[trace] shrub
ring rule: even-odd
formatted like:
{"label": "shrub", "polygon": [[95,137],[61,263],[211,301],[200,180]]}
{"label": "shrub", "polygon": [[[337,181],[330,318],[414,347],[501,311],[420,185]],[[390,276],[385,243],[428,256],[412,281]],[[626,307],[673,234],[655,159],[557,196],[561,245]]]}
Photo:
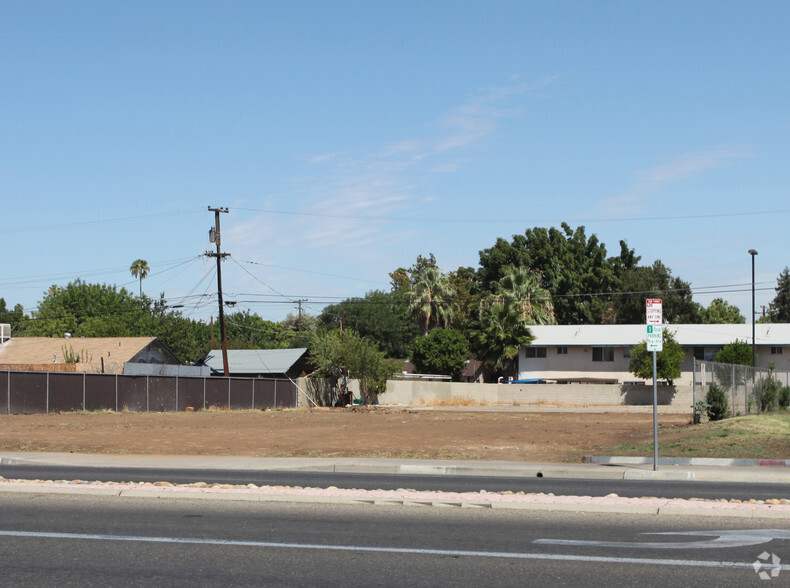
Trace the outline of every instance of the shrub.
{"label": "shrub", "polygon": [[756,385],[756,392],[759,400],[760,410],[763,412],[775,410],[779,402],[780,390],[781,386],[778,381],[770,377],[762,380]]}
{"label": "shrub", "polygon": [[469,353],[467,340],[461,332],[453,329],[434,328],[427,335],[419,337],[415,340],[412,347],[411,358],[417,372],[425,374],[433,374],[450,375],[454,381],[460,381],[462,372],[466,366]]}
{"label": "shrub", "polygon": [[699,400],[694,404],[693,423],[696,424],[700,424],[702,421],[702,417],[708,413],[709,405],[705,401]]}
{"label": "shrub", "polygon": [[712,421],[721,420],[729,416],[729,407],[727,397],[724,391],[715,384],[711,384],[705,400],[707,404],[707,411],[708,419]]}
{"label": "shrub", "polygon": [[782,409],[787,409],[790,405],[790,387],[786,386],[781,388],[779,392],[779,407]]}

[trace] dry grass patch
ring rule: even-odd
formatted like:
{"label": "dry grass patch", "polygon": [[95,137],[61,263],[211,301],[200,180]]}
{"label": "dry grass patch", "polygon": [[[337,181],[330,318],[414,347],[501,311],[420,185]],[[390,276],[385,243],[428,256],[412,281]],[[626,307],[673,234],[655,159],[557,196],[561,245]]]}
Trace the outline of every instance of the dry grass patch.
{"label": "dry grass patch", "polygon": [[428,401],[421,400],[420,404],[424,406],[442,407],[457,406],[483,406],[487,403],[471,398],[453,397],[449,400],[444,400],[432,399]]}
{"label": "dry grass patch", "polygon": [[[738,417],[672,430],[659,430],[659,454],[663,457],[704,457],[742,459],[790,459],[790,414],[761,414]],[[652,455],[653,445],[652,441],[633,444],[622,444],[604,450],[613,455],[640,456],[648,457]]]}

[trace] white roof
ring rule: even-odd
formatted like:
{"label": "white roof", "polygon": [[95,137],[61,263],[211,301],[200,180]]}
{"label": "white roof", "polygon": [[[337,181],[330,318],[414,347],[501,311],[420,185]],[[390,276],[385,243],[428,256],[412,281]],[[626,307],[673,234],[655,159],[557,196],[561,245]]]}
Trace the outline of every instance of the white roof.
{"label": "white roof", "polygon": [[[560,325],[530,326],[530,330],[535,339],[531,344],[535,346],[632,346],[646,340],[646,324],[638,325]],[[669,330],[680,344],[685,347],[698,346],[723,346],[739,340],[752,344],[752,324],[664,324],[664,328]],[[755,324],[755,346],[790,346],[790,324]]]}

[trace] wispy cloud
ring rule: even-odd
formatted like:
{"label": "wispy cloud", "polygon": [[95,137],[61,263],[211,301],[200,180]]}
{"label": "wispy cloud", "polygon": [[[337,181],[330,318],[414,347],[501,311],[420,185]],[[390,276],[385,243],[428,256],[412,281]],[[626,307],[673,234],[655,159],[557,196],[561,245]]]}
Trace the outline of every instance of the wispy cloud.
{"label": "wispy cloud", "polygon": [[308,158],[308,162],[312,164],[322,164],[330,161],[340,155],[340,152],[333,152],[331,153],[327,153],[317,154],[312,156]]}
{"label": "wispy cloud", "polygon": [[[455,174],[474,158],[474,149],[494,134],[508,117],[517,116],[523,109],[524,97],[534,92],[543,92],[555,80],[546,78],[530,85],[515,77],[505,85],[478,89],[461,104],[420,125],[421,132],[408,134],[392,142],[382,143],[362,152],[329,151],[306,158],[310,176],[294,179],[295,187],[287,196],[267,199],[273,209],[297,213],[272,219],[271,215],[263,214],[237,226],[239,237],[257,249],[270,252],[265,259],[268,263],[279,263],[274,257],[310,259],[319,266],[331,263],[369,263],[381,265],[384,252],[395,251],[405,243],[414,240],[416,228],[400,223],[397,230],[384,230],[385,218],[418,217],[425,204],[440,198],[434,191],[433,180],[439,174]],[[250,252],[248,258],[259,259],[262,255]]]}
{"label": "wispy cloud", "polygon": [[357,247],[380,228],[381,222],[364,217],[374,216],[380,219],[389,215],[409,216],[412,206],[419,206],[427,197],[434,198],[429,188],[431,175],[457,173],[472,157],[470,151],[497,131],[504,119],[518,114],[523,108],[521,98],[533,92],[542,92],[556,80],[548,78],[529,84],[515,76],[502,86],[480,88],[463,103],[422,126],[426,131],[418,135],[406,136],[361,153],[329,152],[315,155],[307,161],[321,171],[314,175],[303,188],[303,195],[294,199],[302,209],[316,213],[345,214],[345,218],[332,220],[333,230],[325,230],[319,218],[299,218],[298,223],[304,226],[300,245],[318,249],[326,247]]}
{"label": "wispy cloud", "polygon": [[634,186],[622,194],[602,201],[597,206],[606,213],[622,216],[643,212],[647,209],[647,198],[671,184],[695,177],[707,172],[753,156],[752,152],[748,150],[720,149],[683,154],[668,162],[652,168],[641,171]]}
{"label": "wispy cloud", "polygon": [[519,76],[513,76],[509,85],[482,88],[465,103],[452,110],[439,120],[438,126],[446,129],[446,133],[435,138],[432,148],[434,153],[440,153],[451,150],[470,147],[495,132],[498,127],[498,120],[518,114],[520,110],[519,105],[514,105],[511,99],[527,94],[532,96],[558,81],[556,76],[548,77],[529,84],[522,81]]}
{"label": "wispy cloud", "polygon": [[668,163],[646,171],[642,174],[643,178],[641,184],[645,190],[653,191],[668,183],[695,176],[708,170],[724,166],[733,161],[753,156],[750,151],[725,149],[685,154]]}

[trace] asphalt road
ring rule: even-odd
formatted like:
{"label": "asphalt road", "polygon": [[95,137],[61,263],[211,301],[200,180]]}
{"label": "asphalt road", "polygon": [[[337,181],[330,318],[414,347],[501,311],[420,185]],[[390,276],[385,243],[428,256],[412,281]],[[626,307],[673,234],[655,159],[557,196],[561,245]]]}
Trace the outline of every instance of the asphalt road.
{"label": "asphalt road", "polygon": [[154,468],[104,468],[67,466],[1,465],[0,476],[13,479],[72,480],[127,482],[149,482],[166,481],[176,484],[186,484],[200,481],[214,483],[327,487],[394,490],[401,488],[432,491],[473,492],[483,489],[490,492],[507,491],[533,493],[542,492],[560,495],[603,496],[614,493],[624,497],[653,496],[663,498],[685,498],[759,500],[790,497],[790,490],[786,484],[770,483],[642,480],[631,480],[499,477],[342,473],[289,471],[285,472],[239,470],[166,470]]}
{"label": "asphalt road", "polygon": [[[340,506],[110,498],[80,496],[0,495],[0,558],[4,586],[218,586],[320,586],[339,585],[390,586],[599,586],[603,585],[676,586],[714,585],[721,586],[781,585],[790,571],[790,521],[744,520],[718,522],[709,518],[574,514],[570,513],[368,506]],[[755,561],[774,583],[765,585],[754,568]]]}

